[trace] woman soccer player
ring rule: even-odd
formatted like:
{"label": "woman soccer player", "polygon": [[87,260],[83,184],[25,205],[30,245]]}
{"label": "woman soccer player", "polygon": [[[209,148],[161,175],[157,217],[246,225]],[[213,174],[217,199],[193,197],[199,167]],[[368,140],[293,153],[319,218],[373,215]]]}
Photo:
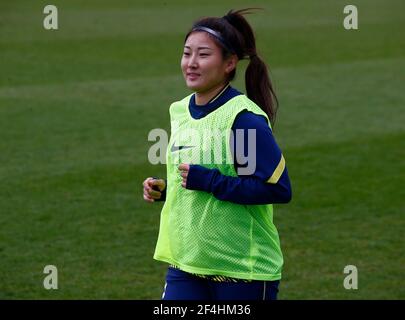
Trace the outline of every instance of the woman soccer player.
{"label": "woman soccer player", "polygon": [[[194,93],[170,105],[171,135],[167,151],[167,180],[149,177],[143,183],[145,202],[165,201],[161,214],[160,229],[154,259],[169,263],[162,299],[241,300],[276,299],[282,270],[283,260],[278,233],[273,223],[273,203],[288,203],[291,198],[290,182],[284,158],[273,136],[271,126],[275,120],[277,99],[274,93],[266,65],[257,54],[254,33],[243,15],[249,10],[230,11],[223,17],[208,17],[196,21],[186,36],[181,64],[181,68],[187,85]],[[230,81],[234,79],[238,60],[249,59],[245,77],[247,96],[230,86]],[[215,149],[211,139],[206,138],[206,132],[214,132],[214,140],[218,142]],[[213,161],[218,159],[218,149],[222,161]],[[210,155],[212,162],[204,162]]]}

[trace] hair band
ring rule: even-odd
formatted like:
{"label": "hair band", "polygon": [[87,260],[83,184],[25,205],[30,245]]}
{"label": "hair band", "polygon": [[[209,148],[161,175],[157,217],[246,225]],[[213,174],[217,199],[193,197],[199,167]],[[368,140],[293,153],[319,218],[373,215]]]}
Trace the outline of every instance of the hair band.
{"label": "hair band", "polygon": [[221,35],[220,33],[214,30],[207,27],[201,26],[197,26],[192,29],[191,32],[198,31],[203,31],[208,33],[216,38],[230,53],[235,53],[235,51],[225,40]]}

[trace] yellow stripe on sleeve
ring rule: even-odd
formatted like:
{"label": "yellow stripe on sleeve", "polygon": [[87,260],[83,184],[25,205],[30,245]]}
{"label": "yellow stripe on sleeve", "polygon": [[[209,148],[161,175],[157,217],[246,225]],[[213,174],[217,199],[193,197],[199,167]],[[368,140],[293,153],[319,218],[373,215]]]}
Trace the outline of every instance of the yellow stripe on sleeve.
{"label": "yellow stripe on sleeve", "polygon": [[276,184],[280,178],[285,168],[285,160],[282,154],[281,157],[281,158],[279,163],[274,171],[272,175],[267,181],[267,183]]}

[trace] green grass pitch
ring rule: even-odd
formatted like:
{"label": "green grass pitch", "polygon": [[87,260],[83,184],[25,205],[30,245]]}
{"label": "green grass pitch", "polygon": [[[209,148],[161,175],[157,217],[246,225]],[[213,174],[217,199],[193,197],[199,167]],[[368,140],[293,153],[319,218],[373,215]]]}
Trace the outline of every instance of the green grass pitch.
{"label": "green grass pitch", "polygon": [[[48,31],[43,28],[43,8],[49,2],[22,0],[0,2],[0,299],[159,299],[162,293],[166,266],[152,259],[158,229],[161,204],[151,205],[143,201],[141,183],[148,176],[165,176],[165,166],[148,164],[147,153],[152,143],[147,140],[148,132],[154,128],[169,128],[168,108],[171,102],[188,94],[179,67],[184,36],[194,19],[204,15],[222,15],[230,9],[251,6],[265,7],[265,11],[247,17],[256,31],[259,51],[269,65],[280,103],[274,134],[285,156],[293,188],[293,200],[289,205],[275,205],[275,222],[279,230],[285,263],[279,299],[404,299],[404,210],[405,72],[404,2],[400,0],[380,1],[353,0],[359,11],[359,29],[350,31],[343,28],[345,1],[220,1],[191,2],[187,1],[100,1],[55,0],[59,15],[59,31]],[[350,264],[358,266],[358,290],[345,290],[343,268]],[[58,290],[45,290],[43,268],[50,264],[58,267]],[[243,91],[243,62],[233,86]]]}

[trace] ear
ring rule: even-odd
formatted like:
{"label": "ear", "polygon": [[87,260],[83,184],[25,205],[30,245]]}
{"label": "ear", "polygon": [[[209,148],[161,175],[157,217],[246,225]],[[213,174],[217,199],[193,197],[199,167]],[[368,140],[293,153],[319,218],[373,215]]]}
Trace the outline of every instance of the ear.
{"label": "ear", "polygon": [[230,73],[235,69],[238,62],[238,59],[236,54],[232,55],[226,60],[225,72],[228,74]]}

